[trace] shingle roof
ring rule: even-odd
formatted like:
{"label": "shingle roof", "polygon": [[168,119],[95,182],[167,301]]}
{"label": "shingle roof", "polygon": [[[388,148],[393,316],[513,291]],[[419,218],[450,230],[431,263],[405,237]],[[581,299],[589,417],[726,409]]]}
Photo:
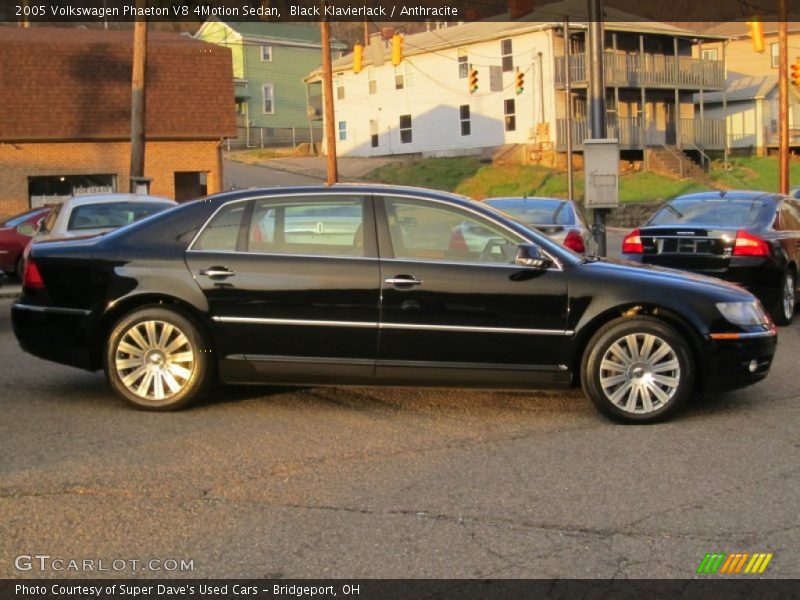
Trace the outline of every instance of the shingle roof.
{"label": "shingle roof", "polygon": [[245,37],[252,37],[270,39],[280,39],[291,41],[315,44],[319,45],[321,41],[320,28],[318,24],[310,23],[278,22],[248,21],[242,22],[225,21],[225,23],[235,31]]}
{"label": "shingle roof", "polygon": [[[29,28],[3,27],[0,36],[0,96],[3,100],[0,112],[0,141],[128,139],[130,135],[132,32],[63,28],[35,27]],[[201,42],[182,35],[149,31],[148,46],[146,112],[146,133],[148,139],[217,139],[236,135],[231,55],[230,49]]]}
{"label": "shingle roof", "polygon": [[[762,76],[734,77],[729,77],[726,83],[726,89],[725,98],[727,102],[733,102],[751,100],[765,97],[777,84],[777,76],[773,75],[764,75]],[[704,103],[719,103],[723,101],[723,92],[706,92],[703,96]],[[699,103],[699,94],[694,94],[694,101]]]}
{"label": "shingle roof", "polygon": [[[745,20],[739,21],[733,21],[721,23],[713,26],[707,29],[703,34],[726,36],[726,37],[739,38],[748,36],[748,28]],[[778,23],[774,21],[763,21],[762,26],[765,34],[776,34],[778,29]],[[792,32],[796,32],[800,31],[800,21],[791,21],[786,23],[788,31]]]}

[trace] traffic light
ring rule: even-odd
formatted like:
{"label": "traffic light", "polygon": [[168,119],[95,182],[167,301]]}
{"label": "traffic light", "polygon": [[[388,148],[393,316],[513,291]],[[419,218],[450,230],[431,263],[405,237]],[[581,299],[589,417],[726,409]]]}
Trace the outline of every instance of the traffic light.
{"label": "traffic light", "polygon": [[403,45],[404,41],[403,36],[399,34],[395,34],[392,38],[391,62],[394,66],[398,66],[402,62],[403,58]]}
{"label": "traffic light", "polygon": [[800,87],[800,58],[796,58],[795,62],[791,65],[790,70],[790,81],[792,85],[796,87]]}
{"label": "traffic light", "polygon": [[758,17],[754,17],[753,20],[747,22],[749,34],[748,34],[752,41],[754,51],[761,53],[765,51],[764,35],[762,22]]}
{"label": "traffic light", "polygon": [[478,89],[478,72],[475,68],[470,68],[468,79],[469,89],[469,93],[475,93]]}
{"label": "traffic light", "polygon": [[521,94],[524,90],[524,73],[517,68],[515,79],[516,83],[515,88],[516,86],[516,94]]}
{"label": "traffic light", "polygon": [[353,72],[357,74],[360,73],[363,67],[363,55],[364,47],[362,44],[356,43],[353,48],[353,64],[352,66]]}

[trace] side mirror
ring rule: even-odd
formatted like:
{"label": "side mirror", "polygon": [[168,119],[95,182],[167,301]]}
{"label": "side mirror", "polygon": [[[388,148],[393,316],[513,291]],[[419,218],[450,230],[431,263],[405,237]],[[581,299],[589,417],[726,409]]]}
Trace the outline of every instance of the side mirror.
{"label": "side mirror", "polygon": [[31,223],[23,223],[17,227],[17,233],[22,236],[28,237],[32,237],[36,234],[38,230],[37,226]]}
{"label": "side mirror", "polygon": [[518,245],[515,261],[515,265],[532,268],[539,270],[544,270],[552,266],[553,262],[550,258],[543,254],[538,245],[526,243]]}

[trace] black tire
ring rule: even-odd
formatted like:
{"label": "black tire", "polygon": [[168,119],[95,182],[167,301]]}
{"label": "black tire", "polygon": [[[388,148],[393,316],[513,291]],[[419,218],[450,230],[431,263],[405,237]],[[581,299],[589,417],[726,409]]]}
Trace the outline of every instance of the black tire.
{"label": "black tire", "polygon": [[[695,363],[688,343],[678,331],[668,324],[654,317],[641,316],[614,320],[596,332],[584,350],[581,368],[583,390],[602,414],[618,422],[637,424],[655,423],[669,418],[686,402],[693,388],[695,375]],[[640,360],[634,360],[631,343],[635,344]],[[616,352],[620,352],[631,359],[624,369],[625,361]],[[642,358],[647,350],[652,360]],[[645,396],[649,398],[649,409]],[[664,356],[657,356],[666,351]]]}
{"label": "black tire", "polygon": [[15,264],[15,273],[19,281],[22,282],[24,277],[24,259],[22,253],[18,258]]}
{"label": "black tire", "polygon": [[117,322],[109,335],[104,356],[104,367],[108,383],[122,399],[135,408],[152,411],[170,411],[183,407],[201,394],[212,378],[213,365],[210,345],[189,315],[170,308],[151,306],[138,309],[126,315]]}
{"label": "black tire", "polygon": [[[773,320],[777,325],[784,326],[791,324],[794,316],[794,310],[796,303],[796,278],[793,271],[787,270],[783,275],[780,282],[778,297],[769,308],[769,313]],[[792,300],[787,300],[786,294],[788,290],[792,290]],[[791,303],[791,308],[787,304]]]}

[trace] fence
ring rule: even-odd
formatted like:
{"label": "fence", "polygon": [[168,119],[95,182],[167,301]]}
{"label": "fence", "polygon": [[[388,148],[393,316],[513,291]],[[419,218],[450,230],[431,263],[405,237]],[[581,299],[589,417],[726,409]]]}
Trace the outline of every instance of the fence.
{"label": "fence", "polygon": [[237,149],[276,147],[293,147],[303,143],[320,143],[322,139],[322,130],[318,127],[286,127],[282,128],[246,126],[238,125],[236,138],[227,138],[226,143],[228,150]]}

